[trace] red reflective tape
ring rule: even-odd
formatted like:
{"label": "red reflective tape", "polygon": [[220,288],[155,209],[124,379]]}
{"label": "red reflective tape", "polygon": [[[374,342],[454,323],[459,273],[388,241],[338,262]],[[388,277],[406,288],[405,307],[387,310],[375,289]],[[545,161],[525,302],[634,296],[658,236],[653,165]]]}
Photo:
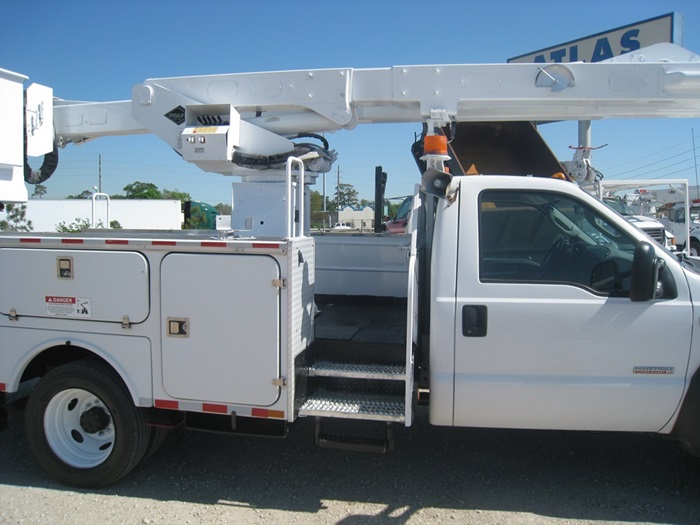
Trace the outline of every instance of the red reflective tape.
{"label": "red reflective tape", "polygon": [[225,405],[216,404],[208,403],[203,403],[202,408],[203,412],[208,412],[225,414],[228,413],[228,407]]}
{"label": "red reflective tape", "polygon": [[176,246],[176,241],[153,241],[152,240],[151,245],[156,246]]}
{"label": "red reflective tape", "polygon": [[105,239],[105,244],[121,245],[125,245],[129,244],[129,241],[124,239],[107,239],[106,241]]}
{"label": "red reflective tape", "polygon": [[41,239],[37,238],[20,238],[20,243],[40,243],[41,241]]}
{"label": "red reflective tape", "polygon": [[162,400],[156,399],[154,403],[155,408],[170,409],[179,409],[179,403],[178,401],[168,400]]}
{"label": "red reflective tape", "polygon": [[280,245],[275,243],[252,243],[252,248],[265,249],[277,249],[281,246]]}
{"label": "red reflective tape", "polygon": [[72,239],[62,239],[61,242],[67,244],[83,244],[84,240],[82,239],[74,239],[70,238]]}
{"label": "red reflective tape", "polygon": [[0,383],[0,392],[6,392],[6,384],[4,383]]}
{"label": "red reflective tape", "polygon": [[202,247],[226,247],[228,243],[224,242],[204,241],[200,243]]}
{"label": "red reflective tape", "polygon": [[252,408],[251,412],[251,416],[255,417],[266,418],[275,418],[284,419],[285,415],[284,411],[264,409],[258,408]]}

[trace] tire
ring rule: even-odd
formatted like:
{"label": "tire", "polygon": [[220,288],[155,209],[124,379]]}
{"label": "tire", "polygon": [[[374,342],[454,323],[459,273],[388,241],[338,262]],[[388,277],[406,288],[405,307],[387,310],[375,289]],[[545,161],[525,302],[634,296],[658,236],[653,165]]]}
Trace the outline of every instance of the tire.
{"label": "tire", "polygon": [[691,238],[690,245],[689,255],[693,257],[700,257],[700,241]]}
{"label": "tire", "polygon": [[27,436],[31,451],[39,464],[45,471],[63,483],[77,487],[94,488],[104,487],[115,483],[133,469],[143,458],[150,441],[150,429],[147,425],[145,411],[134,406],[127,390],[120,379],[109,367],[98,361],[85,360],[60,366],[46,374],[37,385],[29,398],[25,414]]}
{"label": "tire", "polygon": [[149,458],[158,451],[165,440],[168,436],[170,432],[169,428],[157,427],[150,427],[150,439],[144,456],[144,460]]}

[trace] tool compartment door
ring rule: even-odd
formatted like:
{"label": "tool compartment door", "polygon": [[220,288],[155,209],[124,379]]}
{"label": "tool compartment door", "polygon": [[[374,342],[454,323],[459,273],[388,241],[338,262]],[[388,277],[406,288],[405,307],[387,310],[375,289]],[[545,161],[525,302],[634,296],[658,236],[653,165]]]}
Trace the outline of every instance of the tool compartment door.
{"label": "tool compartment door", "polygon": [[150,314],[149,264],[145,257],[137,252],[9,248],[0,248],[0,266],[3,270],[0,274],[0,313],[7,315],[13,310],[20,316],[70,320],[97,321],[121,323],[126,315],[131,323],[143,323]]}
{"label": "tool compartment door", "polygon": [[162,356],[163,388],[173,398],[236,404],[268,406],[279,398],[279,388],[272,383],[280,374],[280,289],[273,285],[273,281],[280,278],[280,270],[277,260],[267,255],[221,254],[171,254],[164,257],[161,268]]}

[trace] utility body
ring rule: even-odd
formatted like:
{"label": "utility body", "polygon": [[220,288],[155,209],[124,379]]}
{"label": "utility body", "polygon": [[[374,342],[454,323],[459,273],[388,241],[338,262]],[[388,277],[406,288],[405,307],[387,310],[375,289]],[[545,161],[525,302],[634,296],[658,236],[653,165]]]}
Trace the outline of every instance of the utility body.
{"label": "utility body", "polygon": [[[649,432],[674,436],[693,452],[700,453],[700,341],[696,332],[700,278],[691,263],[670,253],[607,206],[572,183],[555,160],[544,162],[535,144],[513,155],[477,155],[459,143],[510,135],[521,146],[533,137],[529,120],[639,116],[700,116],[700,60],[678,49],[679,61],[630,59],[629,63],[556,65],[429,66],[368,70],[333,70],[151,80],[134,88],[130,114],[125,103],[57,103],[54,108],[55,142],[65,144],[111,134],[153,131],[173,145],[185,158],[214,171],[227,170],[242,177],[233,192],[252,203],[232,231],[148,233],[96,230],[81,234],[5,233],[0,239],[0,415],[8,422],[7,397],[39,378],[29,396],[25,415],[29,444],[40,465],[63,482],[81,486],[106,486],[119,480],[159,447],[168,430],[179,426],[223,432],[283,436],[298,417],[316,417],[319,445],[381,451],[393,446],[391,424],[411,425],[416,403],[428,404],[431,424],[451,426]],[[301,135],[370,122],[425,121],[418,162],[424,172],[404,234],[309,235],[307,186],[336,159],[327,146],[290,143]],[[370,440],[335,433],[333,422],[341,419],[380,425],[382,438]],[[269,107],[245,89],[229,91],[234,80],[275,101]],[[310,97],[272,87],[302,85]],[[45,175],[23,169],[26,181]],[[500,85],[505,91],[494,99],[493,87]]]}

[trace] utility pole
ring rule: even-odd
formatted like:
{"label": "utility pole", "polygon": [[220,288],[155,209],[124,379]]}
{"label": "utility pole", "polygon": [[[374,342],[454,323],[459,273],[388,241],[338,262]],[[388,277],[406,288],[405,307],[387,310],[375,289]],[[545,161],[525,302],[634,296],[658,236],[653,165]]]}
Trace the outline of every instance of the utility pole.
{"label": "utility pole", "polygon": [[98,158],[98,193],[102,193],[101,179],[102,175],[101,160],[101,155],[99,155]]}
{"label": "utility pole", "polygon": [[697,156],[694,135],[694,130],[695,129],[691,128],[691,133],[693,150],[694,164],[695,171],[696,187],[696,198],[700,200],[700,186],[698,183],[698,175]]}
{"label": "utility pole", "polygon": [[338,216],[339,218],[340,204],[340,168],[341,167],[337,166],[337,177],[336,198],[336,205]]}

